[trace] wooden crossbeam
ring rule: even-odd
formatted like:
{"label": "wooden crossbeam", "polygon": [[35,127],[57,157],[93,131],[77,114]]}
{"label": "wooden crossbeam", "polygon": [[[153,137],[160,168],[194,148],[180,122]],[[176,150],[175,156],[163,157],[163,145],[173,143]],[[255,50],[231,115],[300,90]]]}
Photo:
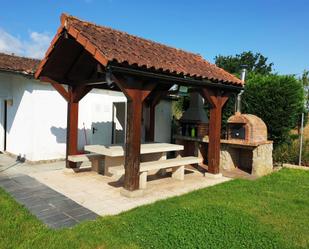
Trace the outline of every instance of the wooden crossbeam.
{"label": "wooden crossbeam", "polygon": [[67,90],[66,90],[62,84],[48,77],[44,76],[40,77],[40,79],[41,81],[50,83],[59,94],[67,101],[69,101],[69,94]]}

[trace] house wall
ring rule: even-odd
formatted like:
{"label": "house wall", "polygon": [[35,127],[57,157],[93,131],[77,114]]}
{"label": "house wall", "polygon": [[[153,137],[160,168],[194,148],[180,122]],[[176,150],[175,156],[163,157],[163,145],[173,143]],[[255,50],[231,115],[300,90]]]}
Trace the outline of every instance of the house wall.
{"label": "house wall", "polygon": [[4,137],[5,133],[4,128],[4,102],[7,98],[8,99],[12,98],[12,91],[10,81],[11,81],[10,78],[11,74],[7,73],[2,73],[0,72],[0,116],[0,151],[3,151],[4,149]]}
{"label": "house wall", "polygon": [[[13,99],[13,105],[7,107],[7,151],[16,155],[25,155],[28,160],[32,161],[57,159],[64,158],[65,154],[67,109],[67,104],[63,97],[49,85],[20,75],[4,72],[0,72],[0,101],[2,104],[5,99]],[[122,93],[103,90],[98,89],[94,89],[83,98],[79,104],[79,122],[78,141],[79,149],[82,150],[85,144],[111,144],[112,138],[113,102],[125,102],[126,98]],[[168,142],[170,141],[171,106],[169,101],[161,101],[156,110],[156,122],[155,141]],[[3,119],[1,119],[1,114],[3,117],[3,109],[0,104],[0,143],[2,143],[1,132],[3,125]],[[92,128],[96,129],[93,135]]]}
{"label": "house wall", "polygon": [[155,141],[158,142],[171,142],[171,133],[172,113],[172,107],[171,102],[166,100],[162,100],[156,107],[155,114]]}
{"label": "house wall", "polygon": [[7,135],[6,150],[11,153],[18,155],[19,154],[26,155],[26,158],[33,159],[35,155],[34,147],[35,135],[34,119],[36,114],[34,108],[35,108],[32,96],[33,87],[33,83],[29,79],[25,79],[21,76],[10,75],[8,81],[10,85],[11,89],[11,93],[9,99],[12,99],[12,105],[7,107]]}

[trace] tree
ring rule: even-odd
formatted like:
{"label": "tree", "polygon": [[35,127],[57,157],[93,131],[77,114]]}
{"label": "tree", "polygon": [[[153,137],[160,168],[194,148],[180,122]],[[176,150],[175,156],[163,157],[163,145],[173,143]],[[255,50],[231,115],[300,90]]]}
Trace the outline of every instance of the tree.
{"label": "tree", "polygon": [[246,113],[254,114],[260,117],[267,124],[269,138],[275,142],[275,145],[281,144],[290,140],[290,130],[296,127],[297,125],[300,114],[304,111],[304,89],[302,84],[294,75],[284,76],[274,74],[264,75],[251,73],[247,79],[243,96],[243,108]]}
{"label": "tree", "polygon": [[264,74],[268,74],[272,72],[273,63],[267,63],[268,58],[259,53],[254,53],[250,51],[249,51],[238,54],[234,55],[236,56],[224,56],[220,55],[215,57],[215,64],[219,67],[233,74],[238,75],[244,65],[246,66],[248,73],[254,72],[255,73]]}
{"label": "tree", "polygon": [[309,71],[305,70],[304,71],[302,75],[301,80],[301,81],[305,90],[305,99],[306,109],[309,110]]}

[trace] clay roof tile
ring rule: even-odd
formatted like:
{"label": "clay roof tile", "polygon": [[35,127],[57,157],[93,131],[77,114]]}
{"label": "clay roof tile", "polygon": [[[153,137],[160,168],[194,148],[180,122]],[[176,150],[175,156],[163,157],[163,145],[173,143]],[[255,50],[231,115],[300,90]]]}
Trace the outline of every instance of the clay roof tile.
{"label": "clay roof tile", "polygon": [[11,54],[0,53],[0,70],[17,72],[20,73],[29,74],[33,74],[39,64],[40,60],[23,57],[14,55],[14,54],[9,55]]}

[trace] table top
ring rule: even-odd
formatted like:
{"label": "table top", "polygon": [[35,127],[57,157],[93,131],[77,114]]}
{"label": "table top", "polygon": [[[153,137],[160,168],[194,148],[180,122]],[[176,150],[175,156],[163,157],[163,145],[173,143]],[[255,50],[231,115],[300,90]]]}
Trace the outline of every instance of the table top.
{"label": "table top", "polygon": [[[90,152],[112,157],[123,156],[124,156],[125,145],[86,145],[83,150]],[[183,145],[172,144],[166,143],[144,143],[146,144],[141,144],[141,154],[145,154],[156,153],[172,151],[179,151],[184,149]]]}

